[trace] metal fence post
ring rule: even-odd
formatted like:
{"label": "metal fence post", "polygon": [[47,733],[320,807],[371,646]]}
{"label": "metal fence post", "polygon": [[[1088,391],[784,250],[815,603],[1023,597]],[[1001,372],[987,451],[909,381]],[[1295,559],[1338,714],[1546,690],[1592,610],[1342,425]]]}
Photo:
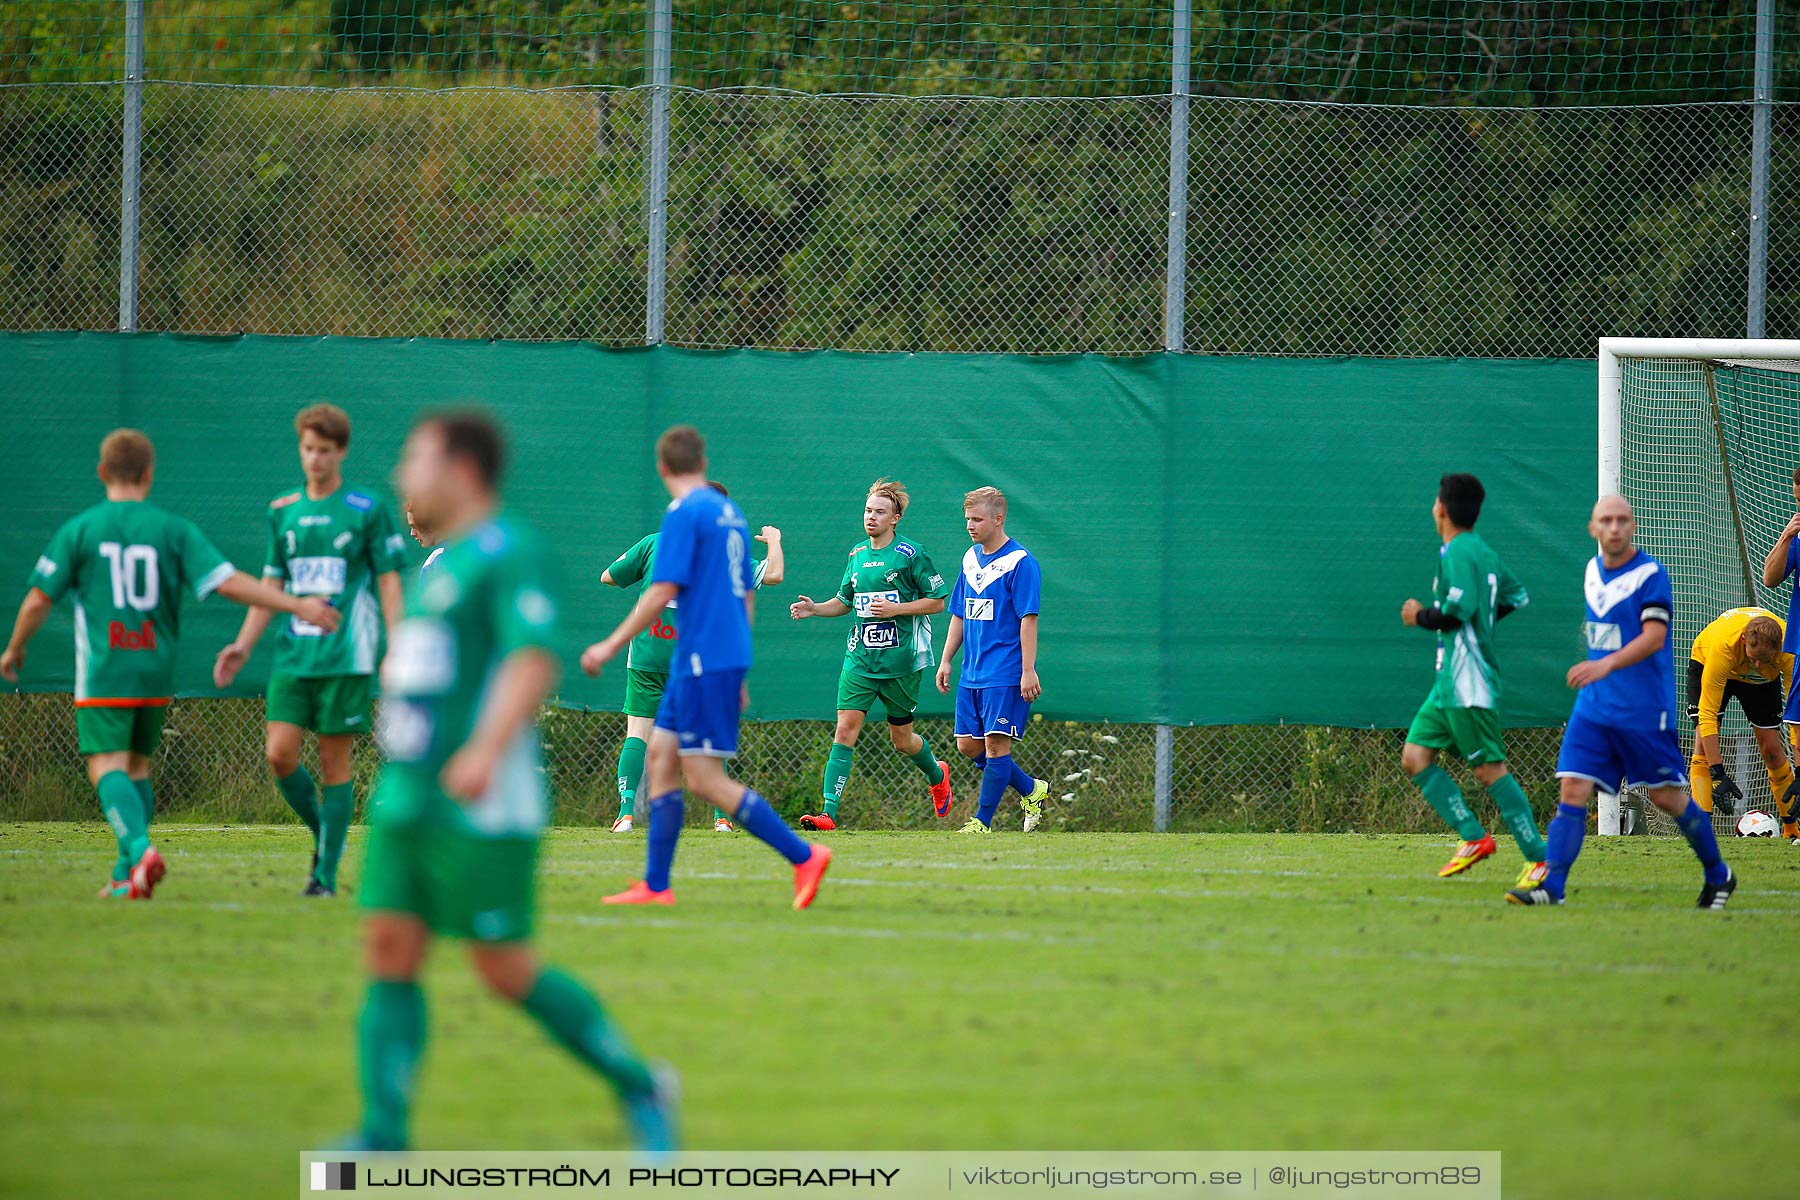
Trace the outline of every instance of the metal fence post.
{"label": "metal fence post", "polygon": [[1185,292],[1187,221],[1188,134],[1191,51],[1191,0],[1174,0],[1171,63],[1171,108],[1168,229],[1165,298],[1164,345],[1168,351],[1180,351],[1185,345]]}
{"label": "metal fence post", "polygon": [[1155,832],[1168,832],[1172,814],[1173,728],[1167,725],[1156,725],[1155,730],[1154,753],[1154,816],[1153,827]]}
{"label": "metal fence post", "polygon": [[141,183],[143,76],[144,72],[144,0],[126,0],[126,74],[123,101],[120,274],[118,324],[121,332],[134,332],[138,324],[138,273]]}
{"label": "metal fence post", "polygon": [[648,231],[648,260],[645,341],[653,346],[664,342],[666,302],[667,224],[671,86],[672,0],[652,0],[648,30],[649,73],[651,86],[650,135],[646,189],[646,212]]}
{"label": "metal fence post", "polygon": [[1774,81],[1774,0],[1758,0],[1756,11],[1753,86],[1754,94],[1746,335],[1751,339],[1765,336],[1765,315],[1769,212],[1769,187]]}

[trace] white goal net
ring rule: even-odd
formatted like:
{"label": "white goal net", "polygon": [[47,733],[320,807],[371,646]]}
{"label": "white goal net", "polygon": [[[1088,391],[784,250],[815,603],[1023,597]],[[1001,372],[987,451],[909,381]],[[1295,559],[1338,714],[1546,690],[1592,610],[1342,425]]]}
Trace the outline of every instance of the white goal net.
{"label": "white goal net", "polygon": [[[1795,470],[1800,467],[1800,341],[1605,339],[1600,343],[1600,492],[1620,491],[1636,508],[1639,543],[1670,569],[1675,597],[1674,645],[1681,704],[1685,706],[1685,661],[1694,637],[1709,621],[1728,609],[1755,603],[1786,619],[1789,584],[1763,586],[1763,562],[1787,523],[1800,508],[1795,501]],[[1721,728],[1721,749],[1728,769],[1745,792],[1744,806],[1775,812],[1764,768],[1745,719],[1733,704]],[[1672,823],[1645,805],[1652,829],[1672,831]],[[1714,822],[1724,834],[1736,820],[1716,809]],[[1691,749],[1692,730],[1683,713],[1684,749]]]}

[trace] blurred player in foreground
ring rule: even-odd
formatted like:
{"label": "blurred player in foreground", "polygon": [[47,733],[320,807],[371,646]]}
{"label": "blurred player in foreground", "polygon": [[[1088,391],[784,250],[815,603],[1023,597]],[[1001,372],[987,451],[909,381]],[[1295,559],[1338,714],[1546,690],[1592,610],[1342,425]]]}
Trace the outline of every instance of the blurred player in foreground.
{"label": "blurred player in foreground", "polygon": [[1724,814],[1732,814],[1744,795],[1725,767],[1718,744],[1723,708],[1735,697],[1749,722],[1767,769],[1772,795],[1777,798],[1784,822],[1791,824],[1793,772],[1782,733],[1785,686],[1793,675],[1794,656],[1781,650],[1785,632],[1779,619],[1766,610],[1752,607],[1729,610],[1705,627],[1692,644],[1686,679],[1688,714],[1694,729],[1690,784],[1694,800],[1706,813],[1714,811],[1716,799]]}
{"label": "blurred player in foreground", "polygon": [[749,615],[752,585],[746,522],[734,502],[707,484],[705,443],[696,429],[681,425],[664,432],[656,447],[657,470],[673,499],[660,530],[652,582],[627,618],[606,638],[586,648],[580,663],[593,676],[676,601],[681,620],[668,684],[658,708],[647,756],[651,793],[645,876],[624,892],[604,898],[607,904],[672,904],[671,868],[683,818],[683,783],[785,857],[794,867],[794,909],[810,906],[832,857],[830,849],[801,840],[760,794],[728,777],[724,763],[736,754],[739,718],[747,696],[745,680],[752,660]]}
{"label": "blurred player in foreground", "polygon": [[[317,404],[300,412],[294,421],[304,485],[274,498],[267,507],[264,578],[278,583],[290,594],[320,596],[345,615],[341,632],[328,632],[306,621],[290,620],[281,627],[266,696],[266,756],[281,795],[314,836],[313,856],[304,895],[335,897],[338,866],[355,811],[351,758],[355,737],[371,730],[373,683],[384,622],[390,635],[401,617],[404,544],[389,506],[374,491],[346,485],[342,468],[352,434],[348,416],[335,405]],[[213,674],[215,686],[227,688],[250,657],[272,618],[268,608],[251,608],[235,640],[217,654]],[[321,787],[298,761],[305,732],[317,734]]]}
{"label": "blurred player in foreground", "polygon": [[1721,857],[1709,815],[1687,795],[1678,733],[1672,650],[1668,641],[1672,620],[1672,587],[1663,564],[1634,546],[1635,518],[1625,498],[1609,494],[1596,502],[1588,529],[1601,552],[1587,564],[1584,584],[1588,657],[1568,670],[1568,685],[1579,691],[1566,729],[1559,758],[1560,804],[1548,831],[1547,870],[1541,884],[1509,890],[1506,900],[1529,907],[1564,903],[1567,879],[1585,836],[1587,807],[1596,787],[1644,787],[1654,805],[1673,817],[1704,868],[1697,908],[1723,910],[1738,881]]}
{"label": "blurred player in foreground", "polygon": [[1434,810],[1462,839],[1449,861],[1437,872],[1441,878],[1460,874],[1497,851],[1496,844],[1473,813],[1457,785],[1436,761],[1439,750],[1447,750],[1463,758],[1494,801],[1526,862],[1516,886],[1527,887],[1543,880],[1545,847],[1528,799],[1508,768],[1498,708],[1502,682],[1493,651],[1494,624],[1529,602],[1525,589],[1474,528],[1486,494],[1474,475],[1455,473],[1443,475],[1431,510],[1441,543],[1430,607],[1410,598],[1402,606],[1402,622],[1437,633],[1437,665],[1433,687],[1412,722],[1402,754],[1402,767]]}
{"label": "blurred player in foreground", "polygon": [[1009,784],[1021,795],[1022,831],[1031,832],[1039,825],[1049,782],[1028,776],[1016,763],[1012,750],[1029,723],[1031,705],[1043,692],[1036,668],[1041,575],[1037,561],[1005,532],[1007,499],[998,488],[981,487],[964,495],[965,526],[973,544],[965,555],[949,602],[951,619],[935,682],[940,694],[949,692],[952,659],[960,649],[962,656],[954,726],[959,750],[982,771],[977,812],[960,830],[965,833],[988,833]]}
{"label": "blurred player in foreground", "polygon": [[[630,642],[624,710],[627,720],[627,735],[618,757],[617,774],[620,808],[611,830],[615,833],[628,833],[634,830],[637,791],[643,779],[647,748],[659,704],[667,687],[678,630],[678,608],[673,604]],[[652,533],[639,540],[604,570],[600,579],[605,585],[622,588],[641,583],[640,596],[651,587],[659,533]],[[753,564],[751,590],[783,582],[785,561],[779,528],[765,525],[755,539],[768,547],[766,558]],[[723,809],[713,808],[713,831],[729,834],[734,829]],[[729,495],[727,489],[715,480],[707,484],[721,495]]]}
{"label": "blurred player in foreground", "polygon": [[547,556],[536,533],[497,511],[502,445],[495,424],[480,414],[456,413],[421,419],[407,440],[398,474],[401,491],[419,519],[444,537],[445,552],[431,574],[411,595],[383,668],[379,739],[386,758],[372,802],[368,851],[359,891],[369,983],[357,1030],[364,1119],[345,1149],[394,1150],[407,1148],[414,1087],[426,1039],[426,1007],[418,977],[433,935],[468,940],[473,968],[496,994],[520,1006],[565,1050],[607,1081],[619,1096],[638,1149],[672,1150],[676,1139],[673,1073],[646,1065],[585,986],[537,957],[531,943],[537,854],[550,811],[536,715],[557,681],[560,635]]}
{"label": "blurred player in foreground", "polygon": [[0,677],[16,682],[28,645],[61,595],[72,592],[75,609],[75,706],[80,749],[107,820],[118,840],[118,856],[102,897],[149,899],[167,867],[148,837],[155,806],[149,764],[161,740],[165,707],[171,702],[183,595],[200,600],[215,592],[240,604],[268,606],[329,631],[336,628],[341,615],[320,598],[290,596],[235,569],[191,522],[148,502],[155,468],[151,439],[136,429],[118,429],[102,441],[98,471],[107,499],[62,524],[38,559],[0,664]]}
{"label": "blurred player in foreground", "polygon": [[947,762],[940,759],[914,726],[921,682],[933,659],[932,615],[943,611],[951,589],[920,546],[895,532],[910,499],[903,484],[883,478],[872,484],[865,501],[863,525],[867,538],[851,549],[836,594],[821,603],[802,595],[789,607],[792,620],[854,614],[837,691],[836,729],[822,779],[822,812],[801,817],[802,828],[831,830],[852,769],[853,753],[870,710],[878,702],[884,707],[891,745],[925,776],[938,818],[948,815],[953,799]]}

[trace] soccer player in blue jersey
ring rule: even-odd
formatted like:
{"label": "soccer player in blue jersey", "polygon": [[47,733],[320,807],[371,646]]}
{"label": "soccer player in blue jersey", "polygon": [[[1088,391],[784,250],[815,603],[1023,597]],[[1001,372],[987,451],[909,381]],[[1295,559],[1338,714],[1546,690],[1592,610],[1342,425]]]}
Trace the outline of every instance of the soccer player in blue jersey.
{"label": "soccer player in blue jersey", "polygon": [[1685,757],[1678,738],[1673,656],[1669,641],[1673,593],[1667,572],[1657,560],[1634,547],[1635,519],[1628,501],[1611,494],[1597,501],[1588,529],[1602,551],[1586,566],[1584,631],[1590,654],[1568,671],[1568,685],[1579,690],[1559,755],[1560,804],[1547,832],[1547,870],[1541,883],[1506,892],[1508,902],[1523,905],[1560,905],[1585,832],[1587,807],[1596,785],[1610,789],[1620,784],[1647,788],[1651,802],[1674,818],[1704,868],[1704,881],[1696,906],[1705,910],[1723,910],[1738,881],[1722,859],[1710,818],[1686,793]]}
{"label": "soccer player in blue jersey", "polygon": [[[1786,579],[1800,574],[1800,549],[1796,545],[1796,538],[1800,533],[1800,514],[1796,514],[1785,526],[1765,561],[1763,572],[1764,586],[1777,589]],[[1782,825],[1782,836],[1800,844],[1800,825],[1796,821],[1796,795],[1800,788],[1799,782],[1789,785],[1776,800]],[[1790,595],[1782,652],[1792,654],[1800,653],[1800,584],[1796,584]],[[1800,749],[1800,672],[1796,672],[1797,680],[1790,685],[1784,717],[1791,741]],[[1795,502],[1800,505],[1800,468],[1796,468],[1792,479]]]}
{"label": "soccer player in blue jersey", "polygon": [[736,825],[771,845],[794,865],[794,909],[811,904],[832,856],[828,847],[808,844],[795,834],[761,795],[728,777],[723,762],[736,754],[740,712],[747,699],[745,679],[752,660],[749,615],[752,575],[747,522],[733,501],[708,485],[704,440],[693,427],[679,426],[667,430],[657,443],[657,470],[673,499],[663,518],[651,580],[630,615],[605,639],[586,648],[580,665],[593,676],[675,602],[682,613],[670,672],[646,755],[650,786],[646,876],[621,893],[603,898],[607,904],[673,904],[670,872],[684,814],[683,785],[736,820]]}
{"label": "soccer player in blue jersey", "polygon": [[950,625],[935,680],[940,694],[949,692],[952,656],[962,650],[962,668],[956,703],[954,730],[959,750],[982,771],[977,813],[960,831],[967,833],[988,833],[1009,784],[1020,794],[1025,833],[1038,827],[1049,784],[1024,773],[1011,753],[1029,721],[1031,705],[1043,692],[1036,669],[1041,574],[1038,562],[1005,532],[1006,498],[998,488],[982,487],[965,494],[965,526],[974,545],[966,553],[949,601]]}

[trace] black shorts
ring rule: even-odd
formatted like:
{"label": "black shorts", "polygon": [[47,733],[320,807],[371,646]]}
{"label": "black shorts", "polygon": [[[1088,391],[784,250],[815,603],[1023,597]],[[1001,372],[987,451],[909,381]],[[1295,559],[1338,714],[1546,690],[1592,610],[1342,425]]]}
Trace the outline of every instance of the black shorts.
{"label": "black shorts", "polygon": [[[1720,708],[1721,718],[1735,697],[1752,727],[1762,729],[1778,729],[1784,724],[1785,701],[1779,680],[1751,683],[1733,679],[1726,682]],[[1687,708],[1690,724],[1697,724],[1702,686],[1703,664],[1690,659],[1687,674]]]}

